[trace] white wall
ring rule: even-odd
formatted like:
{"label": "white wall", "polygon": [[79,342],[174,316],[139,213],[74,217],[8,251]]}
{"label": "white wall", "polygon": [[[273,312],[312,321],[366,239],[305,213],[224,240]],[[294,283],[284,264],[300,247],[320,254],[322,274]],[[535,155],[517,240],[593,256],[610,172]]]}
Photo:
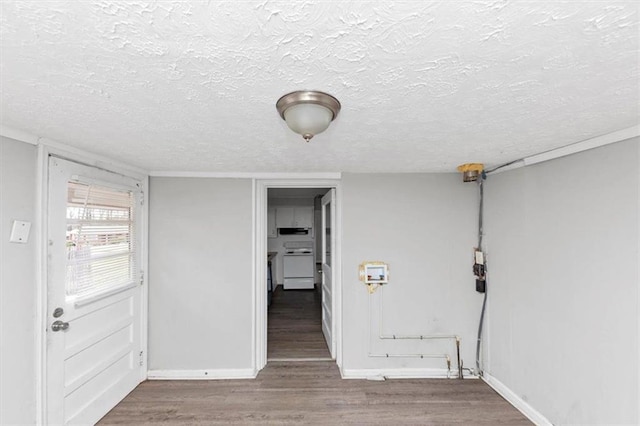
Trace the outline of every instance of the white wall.
{"label": "white wall", "polygon": [[[490,270],[486,370],[554,423],[638,423],[638,345],[639,151],[637,139],[490,177],[487,182],[486,239]],[[443,368],[441,361],[404,359],[373,359],[368,357],[368,293],[357,277],[358,264],[365,260],[384,260],[391,265],[391,282],[385,290],[385,332],[390,333],[453,333],[461,335],[465,366],[474,366],[475,335],[482,296],[475,292],[471,266],[472,248],[475,244],[477,192],[475,184],[463,184],[458,174],[343,174],[343,268],[344,368],[349,369],[384,368]],[[150,191],[149,368],[156,370],[247,369],[251,367],[252,193],[250,179],[152,178]],[[29,424],[35,422],[36,211],[36,147],[0,137],[0,370],[0,424]],[[450,347],[429,344],[373,341],[374,352],[451,351]],[[21,245],[8,242],[12,219],[30,220],[33,224],[30,243]],[[379,313],[374,305],[374,326]]]}
{"label": "white wall", "polygon": [[637,139],[631,140],[525,168],[490,176],[486,183],[486,238],[489,264],[488,357],[485,371],[500,381],[554,424],[638,424],[638,416],[638,288],[639,152]]}
{"label": "white wall", "polygon": [[[366,288],[358,279],[358,265],[364,261],[384,261],[390,265],[390,282],[384,290],[384,334],[459,334],[462,338],[462,356],[466,366],[473,367],[475,358],[475,338],[482,298],[475,290],[475,281],[471,270],[473,248],[476,244],[477,204],[477,185],[463,182],[459,174],[345,174],[342,181],[343,195],[343,335],[344,355],[343,366],[345,370],[415,368],[445,368],[446,364],[443,360],[423,359],[386,359],[368,357],[368,299],[373,296],[378,301],[379,291],[370,297]],[[416,353],[448,352],[456,363],[453,342],[419,342],[381,341],[377,340],[379,311],[378,305],[374,302],[372,323],[374,327],[373,352]]]}
{"label": "white wall", "polygon": [[[0,424],[34,424],[36,417],[36,386],[35,365],[36,343],[35,331],[36,303],[36,243],[35,232],[37,228],[35,212],[36,189],[37,151],[35,146],[0,137],[0,342]],[[32,223],[31,234],[27,244],[9,243],[12,220],[26,220]]]}
{"label": "white wall", "polygon": [[156,177],[150,180],[149,297],[149,369],[155,370],[248,369],[252,367],[252,185],[249,179],[164,178]]}

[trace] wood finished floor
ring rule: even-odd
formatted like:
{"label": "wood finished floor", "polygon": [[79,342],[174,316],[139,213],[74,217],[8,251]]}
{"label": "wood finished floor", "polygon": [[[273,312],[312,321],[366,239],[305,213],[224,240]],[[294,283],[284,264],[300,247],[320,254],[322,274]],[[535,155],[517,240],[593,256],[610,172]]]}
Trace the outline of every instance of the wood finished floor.
{"label": "wood finished floor", "polygon": [[383,381],[343,380],[334,361],[273,361],[273,358],[315,358],[330,357],[321,332],[319,295],[318,291],[283,291],[280,287],[275,294],[269,311],[268,346],[268,357],[272,359],[254,380],[174,381],[146,381],[135,389],[100,421],[100,425],[122,424],[127,425],[161,424],[166,425],[340,425],[531,425],[527,419],[483,382],[479,380],[413,379],[400,379]]}
{"label": "wood finished floor", "polygon": [[303,358],[330,359],[330,354],[322,332],[321,321],[321,293],[318,286],[313,290],[284,290],[279,285],[274,293],[268,313],[267,360],[282,359],[299,359]]}
{"label": "wood finished floor", "polygon": [[369,425],[528,425],[532,424],[481,380],[429,379],[401,379],[382,381],[342,380],[334,361],[319,362],[269,362],[255,380],[183,381],[148,381],[141,384],[101,421],[100,425],[122,424],[207,425],[256,425],[260,424],[283,425],[341,425],[346,424]]}

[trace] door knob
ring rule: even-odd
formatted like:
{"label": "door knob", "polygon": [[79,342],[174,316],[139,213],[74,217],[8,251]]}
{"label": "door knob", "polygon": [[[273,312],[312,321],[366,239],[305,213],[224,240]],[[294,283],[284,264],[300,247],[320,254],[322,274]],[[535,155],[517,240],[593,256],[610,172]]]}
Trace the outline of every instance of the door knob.
{"label": "door knob", "polygon": [[51,330],[54,332],[63,331],[68,329],[69,328],[69,324],[68,322],[64,322],[60,320],[56,320],[58,321],[53,322],[51,326]]}

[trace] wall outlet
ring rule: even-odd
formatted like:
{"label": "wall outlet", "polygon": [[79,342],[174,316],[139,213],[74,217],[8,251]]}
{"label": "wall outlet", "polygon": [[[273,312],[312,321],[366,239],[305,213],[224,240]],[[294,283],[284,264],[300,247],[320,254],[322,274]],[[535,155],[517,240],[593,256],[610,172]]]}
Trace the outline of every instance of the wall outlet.
{"label": "wall outlet", "polygon": [[12,226],[10,237],[10,242],[19,243],[27,243],[28,241],[31,226],[31,222],[14,220]]}

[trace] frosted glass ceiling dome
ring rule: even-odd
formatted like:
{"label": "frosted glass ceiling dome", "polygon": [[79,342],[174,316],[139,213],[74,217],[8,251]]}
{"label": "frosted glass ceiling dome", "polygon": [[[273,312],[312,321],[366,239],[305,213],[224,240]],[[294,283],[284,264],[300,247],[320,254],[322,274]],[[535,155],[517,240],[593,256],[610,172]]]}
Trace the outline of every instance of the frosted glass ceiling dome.
{"label": "frosted glass ceiling dome", "polygon": [[341,108],[340,102],[334,97],[326,93],[317,91],[295,91],[281,97],[276,103],[276,107],[280,115],[285,121],[290,129],[297,133],[302,135],[307,142],[314,136],[326,130],[330,124],[337,116]]}

